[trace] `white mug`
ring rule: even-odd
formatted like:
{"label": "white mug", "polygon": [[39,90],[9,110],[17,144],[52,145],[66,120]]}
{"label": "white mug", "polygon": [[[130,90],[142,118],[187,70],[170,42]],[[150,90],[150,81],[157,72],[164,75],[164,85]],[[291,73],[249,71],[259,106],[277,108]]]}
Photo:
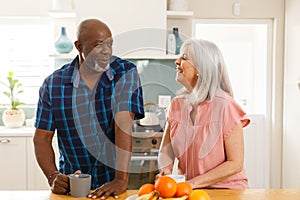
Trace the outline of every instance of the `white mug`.
{"label": "white mug", "polygon": [[172,178],[177,182],[175,183],[185,182],[186,180],[185,175],[177,174],[168,174],[170,175],[166,175]]}

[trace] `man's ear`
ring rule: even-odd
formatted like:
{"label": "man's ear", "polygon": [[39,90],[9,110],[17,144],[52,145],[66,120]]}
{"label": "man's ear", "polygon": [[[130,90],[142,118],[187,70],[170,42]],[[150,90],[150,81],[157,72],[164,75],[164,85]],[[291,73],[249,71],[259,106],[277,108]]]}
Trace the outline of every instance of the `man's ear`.
{"label": "man's ear", "polygon": [[82,52],[81,45],[78,41],[75,41],[74,44],[76,48],[79,52],[80,54]]}

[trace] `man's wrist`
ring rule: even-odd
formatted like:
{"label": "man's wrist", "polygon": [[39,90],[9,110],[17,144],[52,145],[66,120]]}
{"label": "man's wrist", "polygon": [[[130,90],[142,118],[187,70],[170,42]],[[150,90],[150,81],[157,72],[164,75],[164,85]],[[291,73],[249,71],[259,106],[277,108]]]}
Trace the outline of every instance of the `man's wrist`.
{"label": "man's wrist", "polygon": [[120,171],[116,171],[115,179],[122,180],[120,181],[128,182],[129,178],[129,173]]}
{"label": "man's wrist", "polygon": [[55,171],[51,173],[48,177],[48,183],[51,187],[54,179],[59,173],[58,171],[57,171]]}

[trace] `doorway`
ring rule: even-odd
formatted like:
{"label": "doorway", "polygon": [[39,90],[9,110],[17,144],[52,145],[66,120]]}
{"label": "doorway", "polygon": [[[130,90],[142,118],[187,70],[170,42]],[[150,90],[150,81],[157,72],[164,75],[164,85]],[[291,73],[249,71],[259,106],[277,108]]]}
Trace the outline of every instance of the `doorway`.
{"label": "doorway", "polygon": [[272,69],[272,33],[273,29],[272,24],[272,20],[245,20],[235,19],[229,20],[207,19],[196,19],[192,21],[192,34],[193,38],[204,39],[214,42],[220,49],[223,55],[226,64],[233,89],[234,94],[234,98],[245,111],[251,120],[251,124],[244,129],[245,147],[245,166],[250,188],[270,188],[269,178],[270,142],[269,144],[270,133],[269,126],[271,122],[271,89],[272,83],[271,79]]}

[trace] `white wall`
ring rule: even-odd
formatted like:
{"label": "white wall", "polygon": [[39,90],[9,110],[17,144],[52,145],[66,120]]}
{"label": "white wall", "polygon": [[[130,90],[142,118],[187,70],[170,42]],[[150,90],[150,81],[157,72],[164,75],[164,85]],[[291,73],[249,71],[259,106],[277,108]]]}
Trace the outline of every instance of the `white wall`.
{"label": "white wall", "polygon": [[0,16],[47,16],[48,11],[50,10],[52,5],[51,0],[8,0],[10,1],[4,0],[0,0],[0,6],[1,4],[0,11]]}
{"label": "white wall", "polygon": [[299,127],[300,113],[300,91],[298,88],[297,83],[300,79],[300,62],[299,58],[300,46],[300,0],[286,0],[286,40],[285,49],[286,47],[285,56],[285,75],[284,88],[285,92],[284,107],[284,123],[283,146],[283,187],[290,188],[300,188],[300,155],[299,157],[300,149],[300,131]]}

